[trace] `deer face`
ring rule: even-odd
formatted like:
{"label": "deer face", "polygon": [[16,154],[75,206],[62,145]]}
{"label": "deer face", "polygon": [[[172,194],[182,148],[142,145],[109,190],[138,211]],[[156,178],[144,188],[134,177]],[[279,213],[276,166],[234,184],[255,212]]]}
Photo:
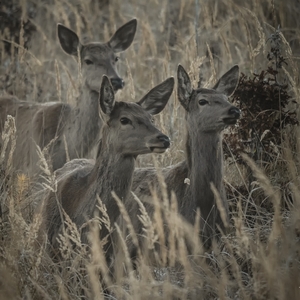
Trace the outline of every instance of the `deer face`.
{"label": "deer face", "polygon": [[231,104],[228,100],[227,96],[214,90],[204,89],[197,89],[189,104],[189,108],[188,121],[192,123],[194,127],[197,126],[198,130],[205,132],[209,132],[214,131],[218,132],[223,130],[226,126],[230,125],[234,125],[240,117],[240,110]]}
{"label": "deer face", "polygon": [[111,119],[108,121],[108,125],[111,130],[109,137],[108,143],[113,143],[117,151],[125,155],[134,155],[152,153],[150,152],[159,153],[163,153],[170,145],[170,141],[168,137],[160,132],[155,126],[153,122],[153,117],[138,104],[133,103],[117,102],[111,115]]}
{"label": "deer face", "polygon": [[103,43],[95,42],[84,45],[80,43],[79,39],[76,33],[61,24],[58,24],[58,36],[61,46],[66,53],[80,58],[82,75],[86,85],[92,90],[99,91],[100,85],[100,79],[104,74],[110,78],[113,87],[115,91],[123,88],[124,82],[117,72],[117,64],[118,58],[117,53],[124,51],[131,45],[136,31],[137,21],[134,19],[124,25],[118,29],[107,43]]}
{"label": "deer face", "polygon": [[99,90],[99,80],[104,74],[110,78],[114,91],[116,91],[123,88],[124,84],[123,80],[119,75],[117,69],[118,56],[107,44],[95,43],[91,43],[82,47],[81,54],[81,68],[82,76],[85,80],[85,84],[92,90],[97,91]]}
{"label": "deer face", "polygon": [[239,71],[237,66],[234,67],[221,77],[213,89],[207,89],[201,88],[194,91],[191,87],[191,83],[188,75],[180,65],[178,68],[178,96],[181,103],[188,113],[187,114],[187,122],[191,128],[195,128],[203,132],[219,132],[229,125],[234,125],[240,117],[240,110],[228,101],[228,96],[233,93],[238,82],[238,77]]}
{"label": "deer face", "polygon": [[138,103],[126,102],[114,102],[114,93],[107,77],[103,76],[100,92],[100,113],[105,124],[102,130],[102,139],[116,152],[122,155],[129,155],[136,156],[140,154],[153,153],[163,153],[170,146],[170,142],[169,138],[158,130],[153,123],[153,115],[157,114],[163,110],[172,92],[174,84],[174,79],[170,78],[154,88],[144,97]]}

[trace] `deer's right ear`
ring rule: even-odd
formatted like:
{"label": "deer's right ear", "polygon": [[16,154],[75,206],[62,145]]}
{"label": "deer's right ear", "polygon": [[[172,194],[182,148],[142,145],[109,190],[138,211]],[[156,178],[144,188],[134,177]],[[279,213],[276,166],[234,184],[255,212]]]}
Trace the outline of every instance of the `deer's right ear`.
{"label": "deer's right ear", "polygon": [[185,109],[187,112],[188,110],[190,98],[192,94],[193,90],[192,88],[190,79],[187,73],[184,68],[180,65],[178,65],[177,76],[178,82],[178,86],[177,90],[178,98],[181,104]]}
{"label": "deer's right ear", "polygon": [[155,115],[159,113],[163,110],[167,103],[173,91],[174,85],[174,78],[170,77],[163,82],[158,85],[150,90],[137,104],[141,105],[144,109],[150,113],[150,114]]}
{"label": "deer's right ear", "polygon": [[118,29],[111,38],[109,42],[108,41],[109,46],[113,49],[115,53],[121,52],[127,49],[131,44],[134,38],[136,32],[137,24],[137,20],[133,19]]}
{"label": "deer's right ear", "polygon": [[62,48],[67,54],[71,55],[78,56],[78,50],[81,46],[79,39],[76,33],[68,28],[61,24],[57,24],[57,32],[60,44]]}
{"label": "deer's right ear", "polygon": [[103,75],[100,89],[99,98],[100,108],[101,112],[101,116],[104,117],[104,120],[108,118],[114,109],[115,101],[114,91],[109,79],[106,75]]}

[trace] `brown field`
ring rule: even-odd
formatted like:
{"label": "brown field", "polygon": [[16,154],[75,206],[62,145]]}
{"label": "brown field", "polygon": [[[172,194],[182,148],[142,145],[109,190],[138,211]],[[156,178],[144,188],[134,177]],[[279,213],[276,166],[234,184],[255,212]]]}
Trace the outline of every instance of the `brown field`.
{"label": "brown field", "polygon": [[[249,0],[165,0],[161,1],[83,0],[5,0],[0,3],[0,96],[10,94],[24,100],[41,102],[56,101],[71,103],[80,81],[76,60],[66,55],[60,47],[56,35],[56,24],[61,23],[77,32],[82,41],[106,41],[117,28],[133,18],[138,20],[137,32],[132,46],[120,55],[119,73],[126,83],[125,88],[116,94],[116,98],[125,101],[137,101],[150,89],[170,76],[175,76],[179,62],[188,71],[195,88],[200,81],[201,86],[211,87],[222,74],[236,63],[247,78],[239,87],[233,98],[243,111],[242,119],[236,126],[225,132],[225,179],[231,216],[230,231],[214,244],[211,251],[205,251],[197,237],[198,227],[185,224],[170,207],[168,225],[172,230],[170,248],[161,250],[155,263],[142,253],[134,271],[130,262],[124,236],[120,230],[121,241],[112,276],[108,276],[108,268],[99,242],[97,228],[91,231],[91,253],[81,245],[78,230],[71,221],[67,224],[70,230],[59,238],[64,260],[59,263],[52,261],[47,254],[45,243],[37,244],[37,237],[42,217],[32,215],[33,205],[29,187],[33,179],[13,171],[5,157],[6,148],[0,149],[0,299],[258,299],[300,299],[300,231],[299,130],[297,122],[300,88],[299,74],[300,50],[300,4],[298,0]],[[176,87],[166,108],[155,120],[157,126],[172,138],[171,148],[163,155],[145,155],[138,159],[138,166],[169,166],[184,159],[185,113],[177,99]],[[151,243],[163,240],[160,220],[151,222],[141,210]],[[10,118],[7,130],[2,135],[2,140],[14,141],[14,121]],[[266,98],[277,105],[275,119],[269,120],[269,112],[276,110],[265,108]],[[49,186],[55,185],[53,174],[47,167],[44,174]],[[193,240],[193,254],[188,254],[185,239]],[[262,95],[260,90],[264,85],[270,93]],[[252,107],[254,96],[260,100]],[[255,74],[261,75],[261,79],[253,80]],[[70,239],[75,243],[77,247],[70,247]]]}

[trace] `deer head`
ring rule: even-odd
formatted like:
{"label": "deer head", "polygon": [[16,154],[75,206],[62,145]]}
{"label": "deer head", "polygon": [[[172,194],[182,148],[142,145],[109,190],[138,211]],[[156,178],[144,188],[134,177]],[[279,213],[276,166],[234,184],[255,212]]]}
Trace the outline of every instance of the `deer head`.
{"label": "deer head", "polygon": [[57,31],[60,44],[63,50],[68,54],[79,58],[81,63],[81,72],[86,85],[92,90],[99,92],[99,79],[104,75],[110,78],[114,91],[116,91],[123,88],[124,84],[123,80],[119,75],[116,68],[118,59],[117,54],[127,49],[131,44],[135,35],[137,24],[137,20],[133,19],[118,29],[113,35],[108,42],[104,43],[97,42],[93,42],[86,44],[81,43],[76,33],[61,24],[57,24]]}
{"label": "deer head", "polygon": [[100,115],[103,120],[102,137],[102,142],[106,142],[107,147],[116,152],[122,155],[131,155],[135,156],[140,154],[153,153],[163,153],[170,146],[170,142],[169,138],[158,130],[153,123],[153,115],[160,113],[166,105],[169,98],[173,90],[174,84],[174,78],[169,78],[162,83],[155,87],[150,91],[137,103],[129,102],[115,102],[114,91],[107,76],[103,76],[102,82],[99,95]]}
{"label": "deer head", "polygon": [[187,123],[203,132],[221,132],[226,126],[235,124],[240,116],[240,110],[228,101],[228,97],[233,94],[238,83],[239,75],[239,68],[237,65],[233,67],[223,75],[212,89],[200,88],[195,90],[192,88],[190,79],[187,73],[181,65],[179,65],[177,73],[178,79],[178,98],[181,104],[187,112]]}

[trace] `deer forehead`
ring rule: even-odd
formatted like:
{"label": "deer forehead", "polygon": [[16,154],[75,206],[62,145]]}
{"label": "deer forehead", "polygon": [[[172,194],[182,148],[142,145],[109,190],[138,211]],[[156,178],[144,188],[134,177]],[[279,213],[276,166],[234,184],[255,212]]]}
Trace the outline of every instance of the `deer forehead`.
{"label": "deer forehead", "polygon": [[228,103],[228,98],[225,94],[217,92],[218,91],[206,89],[202,89],[201,91],[196,94],[195,98],[196,100],[205,99],[208,101],[212,101]]}
{"label": "deer forehead", "polygon": [[121,102],[116,102],[112,115],[111,114],[112,119],[119,119],[123,117],[125,117],[129,118],[133,121],[135,121],[139,123],[146,123],[151,122],[153,116],[149,113],[138,104],[133,102],[125,102],[119,101]]}
{"label": "deer forehead", "polygon": [[114,56],[114,53],[112,49],[106,44],[94,42],[83,46],[81,53],[81,57],[88,57],[100,59],[106,59]]}

